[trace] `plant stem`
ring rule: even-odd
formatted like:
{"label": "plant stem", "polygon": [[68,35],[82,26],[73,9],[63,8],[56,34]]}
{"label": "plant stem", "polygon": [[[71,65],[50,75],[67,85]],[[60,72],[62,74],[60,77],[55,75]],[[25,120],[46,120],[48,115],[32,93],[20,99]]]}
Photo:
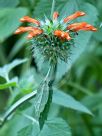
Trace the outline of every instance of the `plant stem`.
{"label": "plant stem", "polygon": [[51,18],[52,20],[53,16],[55,5],[55,0],[53,0],[52,4],[51,13]]}
{"label": "plant stem", "polygon": [[48,71],[47,76],[46,74],[45,80],[50,80],[48,81],[49,83],[49,93],[48,100],[42,113],[41,114],[39,119],[40,129],[42,129],[44,124],[45,120],[47,120],[48,115],[49,111],[52,101],[53,91],[52,86],[55,79],[56,73],[57,65],[53,66],[51,66]]}

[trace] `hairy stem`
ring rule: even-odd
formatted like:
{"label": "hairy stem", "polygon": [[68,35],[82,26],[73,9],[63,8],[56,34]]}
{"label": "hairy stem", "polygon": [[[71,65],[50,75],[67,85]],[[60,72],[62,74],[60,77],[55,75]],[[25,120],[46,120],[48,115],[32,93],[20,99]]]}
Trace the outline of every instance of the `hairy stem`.
{"label": "hairy stem", "polygon": [[[47,120],[48,115],[49,111],[52,101],[53,91],[52,86],[55,79],[57,66],[56,64],[55,66],[53,66],[50,68],[49,68],[46,78],[48,80],[49,80],[49,93],[48,100],[43,111],[40,115],[39,122],[40,126],[40,130],[41,128],[42,130],[45,120]],[[49,75],[49,76],[48,77],[48,75]],[[48,78],[49,78],[49,79],[48,79]]]}

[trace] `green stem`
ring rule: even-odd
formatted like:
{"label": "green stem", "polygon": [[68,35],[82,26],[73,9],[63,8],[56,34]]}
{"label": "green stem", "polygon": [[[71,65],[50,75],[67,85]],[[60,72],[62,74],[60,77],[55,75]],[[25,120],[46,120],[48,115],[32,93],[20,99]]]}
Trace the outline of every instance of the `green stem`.
{"label": "green stem", "polygon": [[[40,125],[40,129],[42,129],[44,124],[45,120],[47,120],[48,115],[49,111],[52,101],[53,91],[52,86],[55,79],[56,73],[57,65],[50,67],[48,71],[47,75],[45,79],[47,80],[49,80],[49,93],[48,100],[43,111],[40,115],[39,121]],[[49,78],[50,79],[48,79],[48,78]]]}
{"label": "green stem", "polygon": [[52,4],[51,13],[51,18],[52,20],[53,16],[55,5],[55,0],[53,0]]}

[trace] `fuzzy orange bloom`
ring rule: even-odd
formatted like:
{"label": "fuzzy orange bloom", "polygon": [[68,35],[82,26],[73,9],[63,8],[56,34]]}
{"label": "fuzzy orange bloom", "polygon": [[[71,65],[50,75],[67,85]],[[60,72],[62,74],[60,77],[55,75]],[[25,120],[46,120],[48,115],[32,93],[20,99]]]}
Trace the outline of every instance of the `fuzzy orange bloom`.
{"label": "fuzzy orange bloom", "polygon": [[59,14],[58,12],[54,12],[53,17],[54,21],[55,20],[58,18]]}
{"label": "fuzzy orange bloom", "polygon": [[22,22],[26,22],[33,23],[39,26],[40,24],[41,23],[37,20],[29,17],[29,16],[25,16],[19,20]]}
{"label": "fuzzy orange bloom", "polygon": [[64,21],[66,23],[72,20],[85,15],[85,13],[80,11],[78,11],[73,14],[65,18]]}
{"label": "fuzzy orange bloom", "polygon": [[82,23],[74,23],[68,26],[67,29],[70,30],[77,32],[78,31],[83,30],[87,30],[88,32],[88,30],[92,31],[96,31],[97,29],[93,26],[85,22],[80,22]]}
{"label": "fuzzy orange bloom", "polygon": [[59,30],[55,30],[54,33],[54,35],[62,39],[71,40],[71,38],[68,32],[66,32]]}

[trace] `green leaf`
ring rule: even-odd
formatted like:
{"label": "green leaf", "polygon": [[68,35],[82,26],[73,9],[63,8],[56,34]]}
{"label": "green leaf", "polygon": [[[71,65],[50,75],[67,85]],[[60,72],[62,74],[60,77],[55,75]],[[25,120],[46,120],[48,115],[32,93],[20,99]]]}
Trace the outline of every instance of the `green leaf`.
{"label": "green leaf", "polygon": [[19,131],[17,136],[33,136],[33,132],[32,134],[33,130],[33,125],[29,125],[25,127]]}
{"label": "green leaf", "polygon": [[30,124],[27,126],[23,128],[19,131],[18,130],[17,136],[38,136],[39,130],[40,132],[39,126],[35,123],[31,123],[33,124]]}
{"label": "green leaf", "polygon": [[84,102],[86,106],[87,106],[94,111],[94,110],[99,109],[102,105],[102,91],[98,92],[100,93],[95,94],[92,96],[88,96],[83,98],[82,101],[83,102]]}
{"label": "green leaf", "polygon": [[76,100],[71,96],[63,92],[56,89],[54,89],[53,99],[53,103],[57,104],[64,107],[73,109],[78,111],[92,115],[92,113],[83,105],[78,101]]}
{"label": "green leaf", "polygon": [[15,87],[16,86],[16,82],[9,82],[11,83],[0,84],[0,90],[1,90],[11,87]]}
{"label": "green leaf", "polygon": [[0,8],[13,7],[17,6],[19,4],[19,0],[5,0],[7,1],[3,0],[0,0]]}
{"label": "green leaf", "polygon": [[[46,2],[46,0],[40,0],[36,5],[35,9],[34,10],[34,17],[36,14],[36,17],[41,18],[45,15],[43,14],[46,14],[50,16],[51,9],[52,1],[48,0],[50,2]],[[38,13],[38,11],[39,11],[39,12]]]}
{"label": "green leaf", "polygon": [[63,119],[59,118],[53,118],[47,121],[46,122],[41,132],[38,136],[71,136],[71,134],[70,127],[68,125]]}
{"label": "green leaf", "polygon": [[[57,79],[60,79],[71,67],[80,56],[83,52],[87,46],[89,46],[88,44],[93,33],[91,32],[86,31],[88,32],[86,32],[82,31],[84,32],[79,32],[79,34],[75,40],[75,45],[73,46],[71,46],[71,55],[70,53],[68,61],[67,63],[61,61],[60,60],[58,64],[57,75]],[[62,15],[67,16],[78,10],[80,10],[84,11],[87,15],[84,17],[78,18],[78,19],[74,21],[76,22],[80,22],[84,21],[90,23],[90,24],[94,24],[97,19],[97,10],[93,5],[86,3],[85,3],[80,0],[75,1],[77,0],[69,0],[65,5],[62,10],[61,14],[62,18],[64,16]],[[95,14],[92,14],[93,13]]]}
{"label": "green leaf", "polygon": [[44,80],[46,81],[42,82],[37,91],[37,94],[34,101],[35,113],[35,118],[38,120],[40,116],[40,115],[43,111],[48,100],[49,92],[49,88],[48,81]]}
{"label": "green leaf", "polygon": [[26,34],[22,35],[22,36],[15,44],[11,50],[9,55],[8,58],[11,59],[22,49],[27,42],[27,39],[25,38],[26,36]]}
{"label": "green leaf", "polygon": [[4,39],[11,35],[13,32],[14,34],[14,32],[21,23],[20,24],[19,20],[22,16],[26,15],[28,11],[27,10],[26,8],[2,8],[4,9],[0,9],[0,21],[1,19],[0,24],[0,40],[1,42],[5,40]]}
{"label": "green leaf", "polygon": [[10,71],[15,67],[21,64],[26,62],[28,60],[26,59],[17,59],[15,60],[9,64],[4,65],[6,66],[0,67],[0,76],[6,79],[7,78]]}
{"label": "green leaf", "polygon": [[[47,3],[46,0],[39,0],[39,2],[37,2],[36,7],[34,9],[34,16],[38,17],[39,18],[43,18],[44,16],[45,15],[49,17],[50,17],[51,12],[52,2],[53,1],[49,0],[48,1]],[[58,1],[60,0],[55,0],[55,10],[61,10],[65,4],[66,4],[67,0],[62,0]],[[39,12],[38,13],[38,11],[39,11]]]}

